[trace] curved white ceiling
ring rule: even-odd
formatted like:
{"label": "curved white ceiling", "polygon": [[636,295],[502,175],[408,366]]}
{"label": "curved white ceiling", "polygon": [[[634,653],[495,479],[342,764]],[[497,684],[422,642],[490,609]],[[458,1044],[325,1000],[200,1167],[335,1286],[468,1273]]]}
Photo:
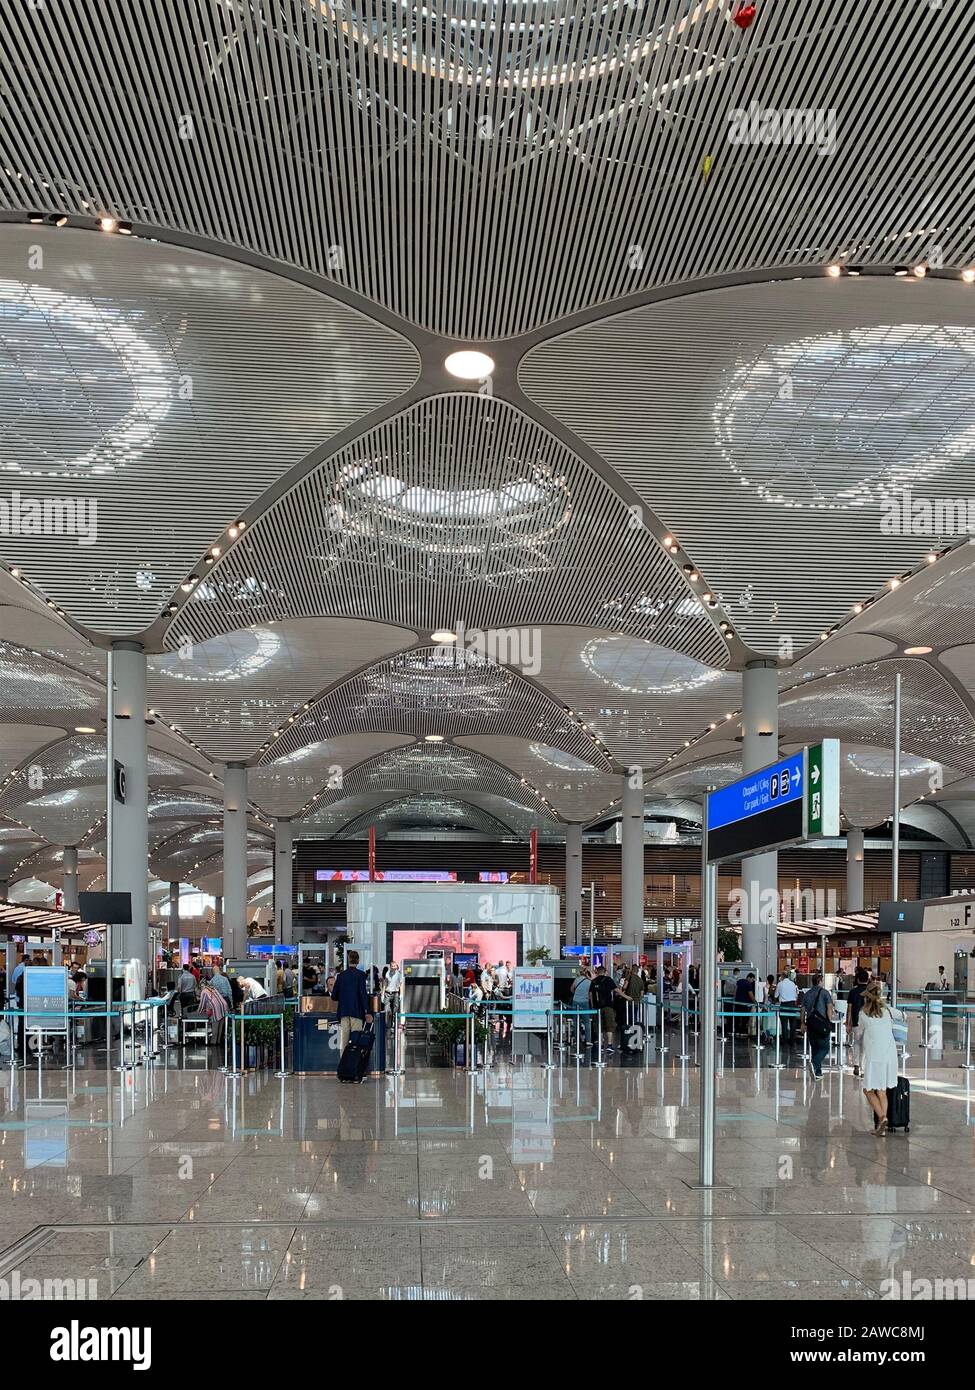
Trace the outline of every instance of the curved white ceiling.
{"label": "curved white ceiling", "polygon": [[200,253],[76,230],[9,226],[0,227],[0,482],[19,492],[18,517],[33,500],[52,509],[48,531],[26,534],[26,520],[0,534],[0,553],[72,617],[100,633],[137,633],[154,621],[193,566],[276,480],[338,432],[407,389],[418,375],[417,353],[403,339],[357,312],[287,280]]}
{"label": "curved white ceiling", "polygon": [[975,295],[954,279],[871,277],[833,279],[824,277],[714,290],[650,305],[578,329],[536,347],[522,362],[518,373],[524,390],[612,465],[692,556],[739,633],[754,650],[779,655],[784,638],[797,650],[849,615],[852,606],[901,572],[922,563],[936,536],[886,533],[884,501],[910,487],[930,498],[975,495]]}

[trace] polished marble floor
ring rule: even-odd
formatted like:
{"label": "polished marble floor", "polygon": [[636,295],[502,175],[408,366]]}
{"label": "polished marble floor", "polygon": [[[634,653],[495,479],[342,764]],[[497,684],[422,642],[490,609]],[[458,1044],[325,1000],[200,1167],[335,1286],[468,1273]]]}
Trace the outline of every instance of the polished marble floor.
{"label": "polished marble floor", "polygon": [[504,1061],[476,1075],[429,1067],[347,1088],[325,1077],[224,1076],[205,1053],[172,1054],[171,1064],[105,1074],[95,1066],[0,1072],[0,1280],[45,1280],[53,1298],[66,1280],[83,1281],[87,1296],[122,1299],[765,1299],[878,1298],[890,1278],[975,1280],[975,1074],[961,1069],[958,1056],[912,1056],[912,1133],[875,1139],[855,1078],[835,1070],[816,1083],[797,1058],[784,1068],[725,1065],[718,1076],[716,1190],[697,1189],[697,1068],[668,1056],[595,1068],[567,1063],[551,1070]]}

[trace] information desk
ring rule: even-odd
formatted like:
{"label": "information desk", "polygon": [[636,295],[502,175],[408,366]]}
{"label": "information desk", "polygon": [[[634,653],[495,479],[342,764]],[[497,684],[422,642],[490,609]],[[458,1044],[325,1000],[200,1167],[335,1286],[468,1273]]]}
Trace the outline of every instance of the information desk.
{"label": "information desk", "polygon": [[[338,1022],[334,1015],[318,1012],[294,1013],[293,1068],[295,1073],[336,1073],[340,1055]],[[386,1026],[384,1012],[374,1014],[375,1041],[370,1062],[370,1074],[383,1073],[386,1065],[385,1048]]]}

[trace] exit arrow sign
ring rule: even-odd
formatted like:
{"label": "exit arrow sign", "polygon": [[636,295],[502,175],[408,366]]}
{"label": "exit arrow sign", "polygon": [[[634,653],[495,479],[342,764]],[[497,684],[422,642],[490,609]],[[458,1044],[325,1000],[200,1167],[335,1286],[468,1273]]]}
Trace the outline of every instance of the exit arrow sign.
{"label": "exit arrow sign", "polygon": [[805,793],[805,838],[836,838],[840,832],[840,745],[837,739],[826,739],[821,744],[810,747],[806,750],[807,775]]}

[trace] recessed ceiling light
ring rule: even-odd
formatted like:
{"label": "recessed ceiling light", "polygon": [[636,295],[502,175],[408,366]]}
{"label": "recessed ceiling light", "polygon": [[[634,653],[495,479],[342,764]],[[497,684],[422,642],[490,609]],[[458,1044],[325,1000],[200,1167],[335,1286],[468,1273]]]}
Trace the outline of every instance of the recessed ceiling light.
{"label": "recessed ceiling light", "polygon": [[483,380],[493,373],[495,366],[494,359],[487,354],[473,349],[466,349],[451,353],[446,357],[444,365],[449,374],[463,380]]}
{"label": "recessed ceiling light", "polygon": [[445,629],[435,631],[431,635],[431,640],[438,643],[443,644],[457,641],[457,634],[452,631]]}
{"label": "recessed ceiling light", "polygon": [[904,655],[917,656],[928,654],[932,651],[932,646],[912,646],[904,649]]}
{"label": "recessed ceiling light", "polygon": [[900,587],[901,581],[899,578],[895,577],[889,581],[889,588],[894,589]]}
{"label": "recessed ceiling light", "polygon": [[975,269],[967,268],[961,272],[961,277],[962,281],[968,284],[975,283]]}
{"label": "recessed ceiling light", "polygon": [[928,563],[931,564],[936,563],[939,558],[936,552],[929,552],[926,558]]}
{"label": "recessed ceiling light", "polygon": [[833,278],[838,278],[842,272],[841,265],[834,263],[827,266],[826,271],[827,275]]}
{"label": "recessed ceiling light", "polygon": [[116,219],[106,216],[100,219],[99,224],[100,228],[105,232],[114,232],[117,227]]}
{"label": "recessed ceiling light", "polygon": [[433,743],[438,743],[443,741],[443,735],[429,734],[425,736],[425,741]]}
{"label": "recessed ceiling light", "polygon": [[92,734],[96,733],[95,727],[91,726],[75,726],[74,732],[80,734]]}
{"label": "recessed ceiling light", "polygon": [[913,273],[916,278],[923,278],[926,276],[927,270],[926,266],[922,264],[918,264],[913,267]]}

